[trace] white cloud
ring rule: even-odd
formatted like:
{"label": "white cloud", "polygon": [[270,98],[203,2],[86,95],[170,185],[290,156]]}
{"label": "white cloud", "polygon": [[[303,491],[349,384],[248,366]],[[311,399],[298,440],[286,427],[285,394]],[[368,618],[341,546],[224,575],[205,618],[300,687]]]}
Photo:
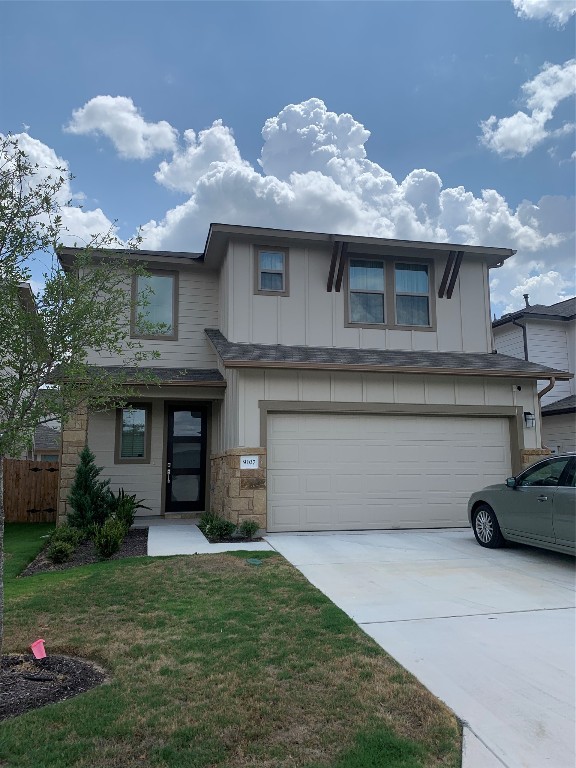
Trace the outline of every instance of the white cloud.
{"label": "white cloud", "polygon": [[[414,169],[403,180],[396,180],[389,171],[369,159],[365,148],[370,132],[350,115],[331,113],[320,99],[311,99],[296,105],[289,105],[265,122],[259,169],[243,159],[231,129],[218,120],[202,131],[187,130],[169,158],[160,163],[154,177],[159,184],[187,195],[185,201],[143,226],[144,247],[172,250],[202,250],[209,222],[214,222],[408,239],[500,246],[519,250],[495,275],[494,302],[497,313],[518,302],[528,279],[557,272],[554,284],[557,293],[574,289],[574,199],[547,196],[536,202],[524,201],[514,209],[498,191],[486,188],[478,197],[461,186],[445,189],[438,173],[424,169]],[[526,89],[527,98],[544,109],[548,95],[540,95],[540,88]]]}
{"label": "white cloud", "polygon": [[70,204],[71,200],[85,200],[85,195],[81,192],[74,192],[68,178],[69,170],[67,162],[56,154],[54,150],[45,144],[26,133],[12,135],[31,163],[37,165],[37,181],[45,180],[49,175],[55,178],[61,175],[64,179],[55,200],[60,206],[62,221],[61,239],[64,244],[71,245],[75,243],[82,244],[90,242],[94,234],[102,234],[115,230],[112,223],[99,207],[90,211]]}
{"label": "white cloud", "polygon": [[556,129],[549,128],[548,123],[552,120],[555,110],[560,103],[574,94],[576,90],[576,59],[572,59],[561,65],[545,64],[538,75],[522,85],[523,99],[530,113],[519,111],[511,116],[498,119],[493,115],[481,123],[482,135],[481,140],[483,144],[500,155],[509,156],[525,156],[550,136],[559,136],[573,131],[573,123],[567,123]]}
{"label": "white cloud", "polygon": [[520,17],[528,19],[540,20],[547,19],[552,23],[558,26],[564,26],[572,15],[576,14],[576,0],[512,0],[515,10]]}
{"label": "white cloud", "polygon": [[146,122],[130,98],[101,95],[90,100],[82,107],[74,111],[70,122],[65,128],[66,132],[85,135],[104,135],[110,139],[121,156],[128,159],[146,159],[157,153],[175,150],[177,141],[177,132],[166,120],[155,123]]}
{"label": "white cloud", "polygon": [[520,283],[510,290],[511,301],[504,309],[504,313],[516,311],[526,305],[523,296],[528,293],[530,305],[538,304],[549,305],[562,301],[572,296],[573,292],[569,290],[571,286],[569,282],[563,278],[559,272],[552,270],[537,275],[520,277]]}
{"label": "white cloud", "polygon": [[176,148],[171,161],[162,161],[155,175],[156,180],[167,187],[184,192],[192,193],[200,177],[207,173],[214,164],[223,163],[233,166],[241,166],[246,164],[242,160],[231,130],[222,124],[222,120],[216,120],[210,128],[202,131],[197,136],[193,130],[185,130],[184,139],[186,145],[184,149]]}

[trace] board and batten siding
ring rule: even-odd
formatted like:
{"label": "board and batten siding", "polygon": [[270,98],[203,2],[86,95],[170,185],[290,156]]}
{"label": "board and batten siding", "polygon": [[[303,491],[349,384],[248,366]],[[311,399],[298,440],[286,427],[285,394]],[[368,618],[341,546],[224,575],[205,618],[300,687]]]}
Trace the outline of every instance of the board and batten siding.
{"label": "board and batten siding", "polygon": [[[178,340],[141,340],[141,348],[145,351],[158,350],[160,357],[143,364],[162,367],[216,368],[216,355],[205,335],[204,329],[208,327],[218,327],[218,305],[219,297],[217,273],[206,270],[201,265],[194,267],[180,268],[179,275],[178,318]],[[100,365],[120,365],[124,360],[120,357],[93,353],[89,355],[88,362]],[[126,279],[126,289],[129,295],[131,288],[130,281]],[[175,265],[171,264],[165,268],[173,271]],[[160,265],[154,264],[151,268],[157,269]],[[129,325],[129,318],[125,318],[125,322]]]}
{"label": "board and batten siding", "polygon": [[[343,372],[270,370],[238,370],[238,382],[226,395],[237,398],[236,410],[239,416],[236,446],[260,446],[260,401],[339,403],[413,404],[416,410],[421,405],[509,406],[522,406],[525,411],[536,412],[537,398],[534,382],[523,381],[521,391],[517,391],[514,380],[431,375],[425,376],[398,374]],[[534,428],[524,430],[525,448],[537,448],[540,444],[539,424]]]}
{"label": "board and batten siding", "polygon": [[96,465],[103,468],[101,477],[111,480],[110,489],[116,493],[121,487],[129,494],[136,494],[137,499],[143,499],[150,510],[139,509],[136,515],[158,515],[162,513],[161,504],[161,495],[163,475],[164,439],[163,423],[164,419],[164,403],[159,400],[152,402],[151,463],[141,464],[114,464],[114,457],[116,414],[115,410],[90,414],[88,422],[88,445],[95,456]]}
{"label": "board and batten siding", "polygon": [[[331,254],[330,248],[311,248],[295,243],[289,247],[289,296],[255,295],[255,261],[253,244],[231,241],[222,268],[220,293],[221,305],[221,330],[230,341],[253,343],[334,347],[443,351],[492,352],[492,343],[487,266],[481,259],[464,258],[452,299],[437,299],[437,293],[446,262],[446,255],[435,260],[433,292],[437,319],[436,331],[346,327],[346,279],[340,292],[326,290]],[[398,259],[418,260],[398,254]]]}

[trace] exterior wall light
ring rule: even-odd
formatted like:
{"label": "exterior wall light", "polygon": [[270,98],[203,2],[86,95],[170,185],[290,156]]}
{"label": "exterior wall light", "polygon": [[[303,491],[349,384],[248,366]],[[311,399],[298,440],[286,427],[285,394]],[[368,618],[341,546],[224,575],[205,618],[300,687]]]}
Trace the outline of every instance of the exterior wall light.
{"label": "exterior wall light", "polygon": [[524,412],[524,419],[526,428],[534,428],[535,426],[535,415],[530,412]]}

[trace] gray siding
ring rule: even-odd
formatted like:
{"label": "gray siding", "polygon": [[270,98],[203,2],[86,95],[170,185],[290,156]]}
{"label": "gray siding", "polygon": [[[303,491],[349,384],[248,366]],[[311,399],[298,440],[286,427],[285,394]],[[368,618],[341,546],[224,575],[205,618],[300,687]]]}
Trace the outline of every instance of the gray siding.
{"label": "gray siding", "polygon": [[[529,357],[532,362],[540,363],[559,370],[569,370],[570,365],[567,329],[567,323],[533,320],[529,320],[527,324]],[[563,398],[572,393],[571,382],[556,382],[555,387],[542,398],[542,406]],[[539,388],[546,386],[548,381],[539,381]]]}
{"label": "gray siding", "polygon": [[576,413],[543,417],[542,422],[542,441],[545,446],[558,453],[569,452],[576,452]]}
{"label": "gray siding", "polygon": [[[331,253],[327,250],[308,248],[297,244],[289,249],[289,296],[266,296],[254,294],[255,266],[253,247],[248,243],[231,242],[222,270],[221,289],[222,312],[220,329],[230,341],[258,343],[336,347],[444,351],[492,352],[492,343],[488,286],[488,269],[481,260],[468,259],[463,262],[452,299],[436,299],[437,331],[346,327],[346,280],[340,292],[326,290]],[[446,260],[443,256],[436,261],[433,296],[437,295]]]}
{"label": "gray siding", "polygon": [[[141,342],[143,350],[149,351],[158,350],[160,357],[150,361],[149,365],[169,367],[216,368],[216,356],[205,336],[204,331],[205,327],[217,327],[219,321],[218,306],[219,295],[217,274],[206,270],[200,266],[180,269],[179,277],[178,339],[174,341],[158,340],[145,340]],[[92,353],[89,357],[89,362],[102,365],[120,365],[124,360],[118,356],[106,356]],[[130,286],[127,280],[125,289],[130,293]],[[125,318],[126,324],[129,328],[129,319]],[[174,265],[170,264],[170,269],[174,269]]]}
{"label": "gray siding", "polygon": [[[237,397],[236,410],[239,419],[237,443],[228,447],[260,445],[260,414],[259,401],[292,401],[412,404],[490,406],[522,406],[525,411],[537,413],[536,387],[532,382],[523,382],[521,391],[516,390],[514,381],[450,376],[418,376],[372,373],[364,374],[344,372],[264,370],[240,370],[238,387],[229,388],[230,406]],[[540,432],[538,424],[535,429],[525,429],[524,434],[525,448],[537,448],[540,444]]]}

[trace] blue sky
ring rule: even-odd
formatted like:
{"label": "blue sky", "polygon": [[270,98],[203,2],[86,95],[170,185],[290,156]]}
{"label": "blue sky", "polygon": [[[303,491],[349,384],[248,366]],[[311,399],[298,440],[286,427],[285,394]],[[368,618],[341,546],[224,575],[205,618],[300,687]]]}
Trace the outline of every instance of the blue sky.
{"label": "blue sky", "polygon": [[117,220],[120,237],[128,237],[143,224],[147,246],[200,251],[210,221],[517,247],[518,255],[493,278],[493,302],[496,313],[523,305],[522,293],[528,291],[532,302],[550,303],[574,294],[575,59],[574,0],[435,0],[384,2],[2,2],[0,132],[25,133],[26,149],[44,165],[59,157],[76,177],[69,191],[82,201],[83,212],[71,211],[67,223],[73,240]]}

